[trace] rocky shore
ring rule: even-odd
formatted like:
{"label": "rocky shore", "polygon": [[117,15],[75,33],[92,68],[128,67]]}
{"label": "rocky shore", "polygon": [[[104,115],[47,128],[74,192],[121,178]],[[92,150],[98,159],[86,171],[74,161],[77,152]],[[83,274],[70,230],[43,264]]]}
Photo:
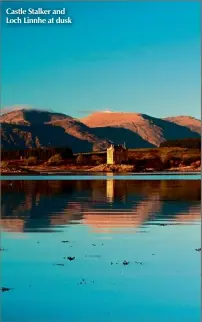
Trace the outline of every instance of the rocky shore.
{"label": "rocky shore", "polygon": [[102,164],[91,168],[85,171],[89,172],[110,172],[121,173],[134,172],[134,170],[135,170],[133,165],[112,165]]}
{"label": "rocky shore", "polygon": [[201,167],[196,168],[192,166],[180,167],[174,167],[160,171],[154,168],[146,168],[141,171],[137,171],[133,165],[112,165],[103,164],[96,166],[78,166],[73,165],[61,166],[50,166],[46,165],[40,166],[23,166],[14,168],[1,168],[1,175],[29,175],[56,174],[79,173],[85,173],[83,172],[91,173],[89,172],[96,173],[135,173],[133,172],[140,173],[153,173],[157,172],[159,173],[172,172],[191,173],[189,172],[197,173],[201,173]]}

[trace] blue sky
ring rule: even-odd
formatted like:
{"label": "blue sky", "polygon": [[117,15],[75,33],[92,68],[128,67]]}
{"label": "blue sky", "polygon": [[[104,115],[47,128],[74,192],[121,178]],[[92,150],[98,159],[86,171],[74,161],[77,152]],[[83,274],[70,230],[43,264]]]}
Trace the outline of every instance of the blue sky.
{"label": "blue sky", "polygon": [[[2,106],[6,107],[14,105],[28,105],[34,108],[47,109],[65,113],[75,117],[83,117],[92,112],[102,110],[123,111],[143,113],[158,117],[163,117],[177,115],[189,115],[200,118],[200,2],[168,2],[78,2],[74,3],[42,2],[27,3],[23,2],[7,3],[2,4],[3,23],[2,28]],[[40,8],[53,9],[66,7],[73,21],[73,25],[5,25],[5,11],[7,7],[20,8]]]}

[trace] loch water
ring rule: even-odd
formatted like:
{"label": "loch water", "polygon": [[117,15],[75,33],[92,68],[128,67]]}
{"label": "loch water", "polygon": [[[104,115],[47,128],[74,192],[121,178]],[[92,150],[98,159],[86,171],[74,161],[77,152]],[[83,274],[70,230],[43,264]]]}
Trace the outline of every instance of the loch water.
{"label": "loch water", "polygon": [[200,322],[201,272],[200,260],[201,256],[201,216],[200,212],[201,196],[201,180],[197,177],[170,178],[162,177],[107,177],[93,178],[77,176],[73,178],[59,179],[51,177],[26,179],[19,177],[14,178],[10,177],[1,180],[1,286],[10,289],[1,293],[1,321],[6,322],[180,322]]}

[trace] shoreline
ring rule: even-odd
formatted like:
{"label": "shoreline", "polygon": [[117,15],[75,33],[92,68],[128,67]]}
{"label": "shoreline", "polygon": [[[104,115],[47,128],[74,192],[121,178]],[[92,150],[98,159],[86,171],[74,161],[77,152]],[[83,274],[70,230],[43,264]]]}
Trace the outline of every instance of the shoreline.
{"label": "shoreline", "polygon": [[115,175],[124,176],[122,175],[127,176],[134,175],[138,176],[146,175],[144,176],[151,175],[163,175],[161,176],[170,175],[190,175],[201,174],[201,171],[163,171],[159,172],[155,171],[151,172],[93,172],[87,171],[89,172],[83,171],[71,171],[65,172],[67,171],[62,171],[52,172],[54,171],[46,172],[20,172],[16,173],[11,171],[12,172],[8,172],[0,173],[0,177],[7,176],[11,176],[15,177],[24,176],[31,176],[29,177],[36,176],[60,176],[83,175],[87,177],[93,175],[97,176],[101,176],[110,174],[111,176]]}
{"label": "shoreline", "polygon": [[0,169],[0,174],[2,177],[7,176],[19,177],[20,176],[61,176],[80,175],[89,176],[96,175],[100,176],[107,175],[142,175],[177,175],[183,174],[184,175],[197,174],[201,174],[201,167],[193,167],[191,166],[171,168],[163,170],[158,170],[154,168],[147,168],[137,171],[136,172],[134,167],[129,165],[107,165],[103,164],[95,167],[89,166],[77,167],[79,166],[52,166],[48,167],[34,166],[24,167],[20,166],[14,167],[10,169],[8,168],[4,168]]}

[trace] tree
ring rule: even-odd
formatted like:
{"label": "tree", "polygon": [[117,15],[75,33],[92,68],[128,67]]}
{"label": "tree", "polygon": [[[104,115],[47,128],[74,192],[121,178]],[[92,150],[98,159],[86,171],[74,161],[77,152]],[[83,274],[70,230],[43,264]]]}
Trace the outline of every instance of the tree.
{"label": "tree", "polygon": [[26,162],[28,166],[32,166],[36,165],[37,161],[37,158],[35,157],[29,157],[26,161]]}
{"label": "tree", "polygon": [[8,164],[8,162],[6,161],[1,161],[0,166],[2,168],[7,168]]}
{"label": "tree", "polygon": [[76,163],[80,165],[85,165],[87,162],[86,158],[83,154],[79,154],[76,160]]}
{"label": "tree", "polygon": [[201,138],[185,138],[187,139],[182,139],[170,140],[163,142],[160,145],[160,147],[173,147],[186,148],[191,149],[189,148],[197,149],[201,149]]}
{"label": "tree", "polygon": [[51,165],[59,165],[61,163],[62,159],[61,155],[60,154],[57,154],[53,155],[50,159],[49,157],[48,164]]}

